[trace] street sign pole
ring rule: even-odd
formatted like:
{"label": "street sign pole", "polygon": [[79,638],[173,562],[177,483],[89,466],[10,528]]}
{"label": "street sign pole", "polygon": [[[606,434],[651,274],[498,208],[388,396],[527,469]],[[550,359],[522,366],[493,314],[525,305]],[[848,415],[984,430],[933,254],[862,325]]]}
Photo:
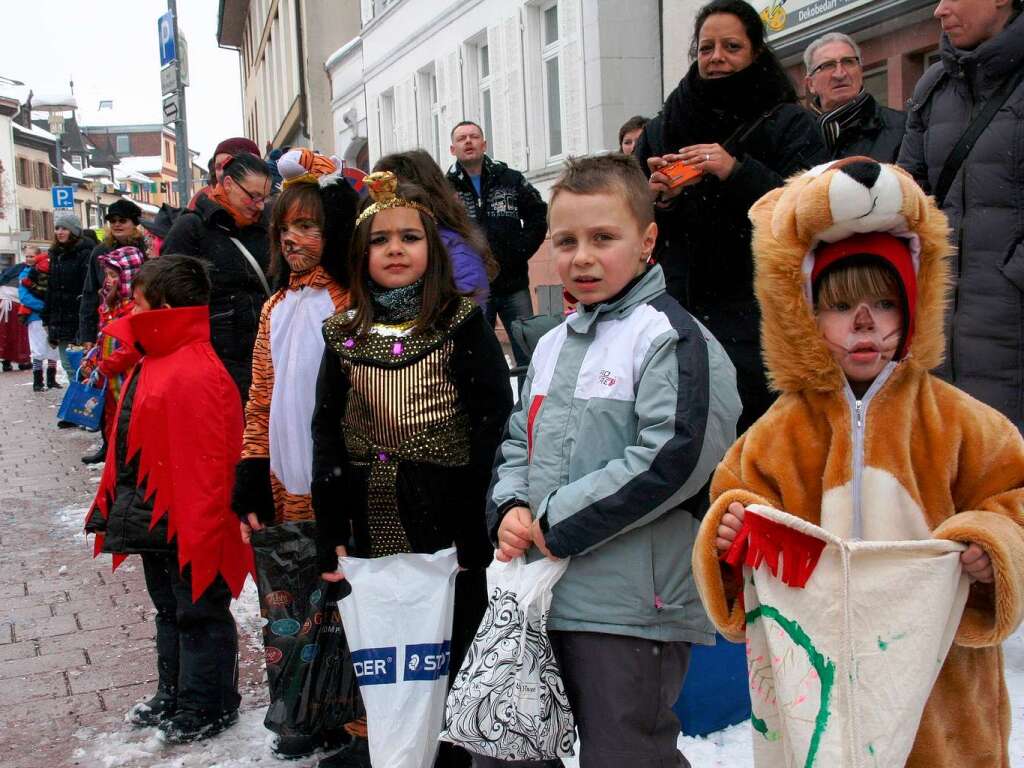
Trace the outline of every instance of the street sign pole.
{"label": "street sign pole", "polygon": [[191,181],[190,177],[191,169],[191,159],[188,147],[185,89],[181,73],[182,48],[180,41],[176,8],[176,0],[168,0],[168,10],[172,19],[172,31],[174,44],[175,58],[172,64],[175,71],[175,92],[178,105],[178,113],[175,125],[175,137],[177,161],[177,170],[179,193],[179,206],[187,205],[191,197]]}

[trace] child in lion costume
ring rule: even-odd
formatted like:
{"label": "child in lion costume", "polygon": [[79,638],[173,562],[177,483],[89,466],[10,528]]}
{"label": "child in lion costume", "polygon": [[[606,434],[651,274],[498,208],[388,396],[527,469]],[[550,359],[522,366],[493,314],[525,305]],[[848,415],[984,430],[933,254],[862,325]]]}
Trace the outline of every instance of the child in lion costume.
{"label": "child in lion costume", "polygon": [[[1008,768],[1011,709],[1003,674],[1002,641],[1020,624],[1024,601],[1024,439],[1003,415],[928,373],[941,361],[951,251],[945,217],[904,171],[864,158],[851,158],[816,168],[764,196],[752,209],[757,296],[761,307],[764,361],[779,400],[732,447],[712,478],[710,510],[703,521],[692,556],[702,602],[722,635],[742,642],[749,622],[765,614],[744,609],[754,572],[764,561],[791,585],[804,586],[815,566],[814,552],[800,562],[772,543],[771,533],[758,540],[759,556],[746,560],[748,580],[734,553],[756,537],[749,530],[761,509],[796,523],[832,542],[880,542],[947,547],[960,591],[944,648],[931,657],[934,687],[923,689],[919,710],[904,733],[906,765],[915,768]],[[761,747],[757,739],[786,740],[754,717],[754,736],[759,765],[895,766],[878,758],[874,745],[848,737],[831,759],[814,757],[817,741],[795,758],[793,748]],[[911,563],[883,588],[910,601],[911,612],[925,611],[928,598]],[[827,710],[818,713],[814,740],[828,728]],[[870,609],[853,618],[869,624],[877,618]],[[830,661],[819,654],[811,660],[823,671]],[[850,709],[831,720],[844,729]],[[799,632],[798,622],[786,620],[792,635]],[[836,687],[845,685],[844,675],[835,675]],[[891,642],[878,636],[879,650]],[[832,610],[823,600],[818,613]]]}

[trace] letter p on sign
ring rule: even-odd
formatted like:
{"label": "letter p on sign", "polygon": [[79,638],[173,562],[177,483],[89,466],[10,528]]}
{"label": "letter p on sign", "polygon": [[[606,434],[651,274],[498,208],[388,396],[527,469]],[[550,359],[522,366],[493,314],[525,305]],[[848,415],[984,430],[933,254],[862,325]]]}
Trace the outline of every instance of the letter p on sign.
{"label": "letter p on sign", "polygon": [[53,207],[55,209],[72,209],[74,206],[74,188],[71,186],[55,186],[51,188]]}

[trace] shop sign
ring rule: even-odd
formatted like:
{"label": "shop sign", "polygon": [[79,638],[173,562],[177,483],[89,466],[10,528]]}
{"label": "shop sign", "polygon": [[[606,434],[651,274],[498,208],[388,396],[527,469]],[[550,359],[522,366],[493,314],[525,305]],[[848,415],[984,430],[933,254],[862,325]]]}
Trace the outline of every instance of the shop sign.
{"label": "shop sign", "polygon": [[842,14],[854,8],[868,4],[872,0],[752,0],[752,4],[758,9],[767,29],[769,40],[774,42],[789,36],[793,33],[825,22],[829,19]]}

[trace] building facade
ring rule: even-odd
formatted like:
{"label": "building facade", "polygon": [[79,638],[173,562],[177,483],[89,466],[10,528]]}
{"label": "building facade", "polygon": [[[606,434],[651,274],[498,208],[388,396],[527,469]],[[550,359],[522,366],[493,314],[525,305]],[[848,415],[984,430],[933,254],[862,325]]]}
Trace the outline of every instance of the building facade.
{"label": "building facade", "polygon": [[13,118],[20,112],[22,98],[27,89],[19,82],[0,78],[0,269],[18,260],[22,237],[21,224],[18,212],[16,175],[17,171],[16,151],[14,141]]}
{"label": "building facade", "polygon": [[[420,147],[427,150],[444,169],[450,165],[450,131],[460,120],[473,120],[483,127],[490,155],[523,172],[544,195],[567,157],[617,148],[618,129],[629,115],[654,113],[661,104],[661,66],[658,1],[640,0],[627,4],[611,0],[545,0],[538,2],[491,0],[361,0],[362,26],[360,37],[335,52],[325,64],[331,80],[336,152],[350,164],[368,169],[383,154]],[[547,246],[531,260],[531,277],[543,312],[560,308],[561,292]]]}
{"label": "building facade", "polygon": [[[80,125],[81,132],[92,149],[90,163],[111,170],[110,178],[138,201],[158,207],[165,202],[175,208],[186,205],[189,200],[181,200],[179,195],[175,136],[172,129],[159,123],[151,124],[116,124]],[[196,163],[198,153],[190,151],[192,166],[192,194],[203,186],[202,178],[208,171]]]}
{"label": "building facade", "polygon": [[333,146],[333,120],[330,107],[330,86],[324,70],[324,62],[330,54],[359,33],[359,0],[221,0],[217,35],[220,46],[237,49],[240,55],[244,133],[261,147],[304,146],[330,152]]}

